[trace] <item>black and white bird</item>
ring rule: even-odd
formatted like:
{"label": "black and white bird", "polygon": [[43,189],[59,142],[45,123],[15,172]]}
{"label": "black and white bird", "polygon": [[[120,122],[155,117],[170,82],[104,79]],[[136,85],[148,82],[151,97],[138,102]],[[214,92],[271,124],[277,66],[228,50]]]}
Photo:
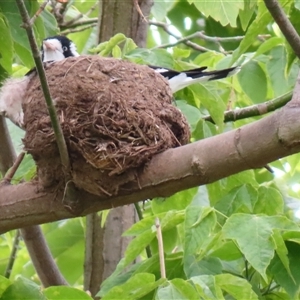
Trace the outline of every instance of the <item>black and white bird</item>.
{"label": "black and white bird", "polygon": [[[14,123],[18,126],[22,128],[23,126],[23,117],[22,102],[25,95],[28,84],[37,71],[33,67],[23,78],[10,78],[5,81],[0,91],[0,114],[1,114],[7,117]],[[41,47],[41,55],[43,63],[50,62],[61,61],[67,57],[72,56],[80,56],[77,52],[75,44],[65,36],[52,36],[54,37],[49,37],[43,40],[43,43]]]}
{"label": "black and white bird", "polygon": [[240,66],[220,70],[210,71],[204,71],[208,67],[202,67],[194,69],[182,71],[177,71],[170,69],[153,66],[149,66],[152,68],[163,76],[167,79],[171,89],[173,93],[174,93],[184,88],[196,83],[210,81],[224,78],[232,76],[240,71]]}
{"label": "black and white bird", "polygon": [[[184,71],[179,71],[153,66],[149,66],[168,80],[172,92],[174,93],[190,85],[197,83],[225,78],[233,75],[240,71],[240,66],[220,70],[210,71],[205,71],[208,67],[202,67]],[[35,69],[33,69],[27,73],[24,78],[18,79],[9,79],[5,81],[0,91],[0,114],[3,114],[20,127],[23,125],[23,121],[22,100],[25,94],[27,86],[32,76],[35,72]],[[75,56],[80,56],[77,52],[75,44],[70,40],[64,36],[55,36],[49,37],[42,41],[41,54],[43,62],[51,62],[60,61],[68,57]]]}
{"label": "black and white bird", "polygon": [[[171,89],[173,93],[174,93],[188,86],[196,83],[210,81],[225,78],[233,75],[239,72],[240,68],[239,66],[220,70],[210,71],[204,71],[208,67],[202,67],[184,71],[177,71],[170,69],[154,66],[149,65],[149,67],[153,69],[158,73],[165,77],[168,81]],[[46,59],[45,61],[53,60],[54,61],[58,61],[69,56],[77,56],[79,55],[76,50],[76,46],[69,39],[67,42],[65,37],[58,36],[49,38],[44,41],[44,45],[50,43],[50,46],[44,48],[44,55]],[[61,51],[51,52],[45,50],[51,49],[51,45],[55,45],[56,49],[65,49],[62,56]]]}

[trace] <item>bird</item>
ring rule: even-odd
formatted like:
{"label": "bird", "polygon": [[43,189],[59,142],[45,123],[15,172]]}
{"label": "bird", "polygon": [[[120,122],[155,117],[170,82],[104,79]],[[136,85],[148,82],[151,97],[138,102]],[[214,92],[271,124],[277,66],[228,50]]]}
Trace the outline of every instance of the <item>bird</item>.
{"label": "bird", "polygon": [[69,39],[65,36],[57,35],[55,36],[47,37],[47,38],[43,40],[43,43],[41,47],[41,53],[42,61],[45,62],[56,61],[60,61],[68,57],[75,56],[79,56],[79,53],[77,52],[76,45]]}
{"label": "bird", "polygon": [[[229,77],[239,72],[241,68],[240,66],[233,67],[219,70],[209,71],[205,71],[207,67],[194,68],[194,69],[182,71],[176,71],[171,69],[159,67],[159,66],[148,65],[148,66],[168,80],[168,82],[173,94],[182,89],[196,83],[210,81],[224,78]],[[56,36],[50,37],[44,40],[42,48],[42,55],[43,61],[58,61],[63,59],[67,57],[76,56],[80,55],[77,53],[75,44],[70,40],[64,36]]]}
{"label": "bird", "polygon": [[[171,69],[159,67],[159,66],[148,65],[148,66],[168,80],[168,82],[173,94],[182,89],[191,85],[195,83],[215,80],[225,78],[233,75],[239,72],[241,68],[238,66],[225,69],[218,70],[212,71],[204,71],[208,67],[202,67],[189,70],[181,71],[176,71]],[[59,49],[69,49],[64,52],[62,57],[61,51],[51,52],[47,49],[51,49],[51,47],[46,48],[44,45],[44,49],[42,53],[47,59],[51,59],[54,61],[58,61],[67,57],[72,56],[79,56],[79,54],[77,53],[75,44],[71,41],[61,36],[56,36],[45,39],[43,44],[47,46],[48,42],[55,46]]]}
{"label": "bird", "polygon": [[203,67],[182,71],[176,71],[171,69],[154,66],[148,66],[153,69],[158,73],[167,79],[173,94],[180,90],[193,84],[203,82],[215,80],[224,78],[229,77],[239,72],[241,68],[240,66],[233,67],[219,70],[209,71],[205,71],[208,67]]}
{"label": "bird", "polygon": [[[215,80],[225,78],[234,75],[240,71],[241,67],[239,66],[218,70],[207,71],[205,66],[189,70],[179,71],[174,70],[157,66],[147,65],[167,80],[173,94],[182,89],[196,83]],[[30,80],[36,73],[36,69],[34,67],[26,74],[24,78],[10,79],[5,81],[0,91],[0,114],[4,115],[17,125],[22,128],[23,122],[22,100],[25,94],[27,86]],[[41,48],[41,55],[43,63],[60,61],[68,57],[75,57],[80,55],[77,51],[76,46],[71,40],[64,36],[56,35],[44,39]]]}
{"label": "bird", "polygon": [[[26,92],[28,85],[30,81],[36,74],[36,68],[32,68],[29,72],[26,73],[24,77],[20,78],[10,78],[5,80],[0,90],[0,115],[2,114],[10,119],[14,123],[21,128],[23,128],[23,117],[22,102]],[[48,37],[43,40],[41,48],[41,56],[43,63],[50,63],[63,60],[64,59],[71,56],[79,56],[79,55],[76,49],[76,46],[71,40],[64,36],[58,35],[54,36]]]}

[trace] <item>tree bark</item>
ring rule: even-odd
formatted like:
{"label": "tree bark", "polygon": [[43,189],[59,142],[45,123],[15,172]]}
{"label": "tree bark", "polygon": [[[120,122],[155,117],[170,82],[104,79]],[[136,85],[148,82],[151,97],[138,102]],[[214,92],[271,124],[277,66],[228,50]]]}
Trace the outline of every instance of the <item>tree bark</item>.
{"label": "tree bark", "polygon": [[277,159],[300,152],[300,79],[298,79],[293,98],[284,108],[277,111],[271,115],[260,120],[231,131],[180,147],[168,150],[155,156],[144,169],[137,173],[137,180],[121,187],[116,195],[101,198],[81,191],[79,195],[82,199],[82,211],[75,215],[66,210],[62,203],[63,191],[38,191],[37,183],[25,183],[14,186],[6,185],[0,186],[0,233],[17,228],[85,215],[94,212],[156,197],[166,197],[185,189],[213,182],[226,177],[248,169],[259,168]]}

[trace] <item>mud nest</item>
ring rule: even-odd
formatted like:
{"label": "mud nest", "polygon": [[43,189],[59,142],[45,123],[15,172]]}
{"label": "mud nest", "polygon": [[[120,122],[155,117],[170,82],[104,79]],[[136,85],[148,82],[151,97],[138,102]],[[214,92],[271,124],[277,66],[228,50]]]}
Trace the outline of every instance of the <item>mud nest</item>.
{"label": "mud nest", "polygon": [[[73,179],[77,186],[97,195],[113,195],[121,185],[134,179],[134,171],[143,166],[156,154],[165,150],[188,143],[190,137],[188,124],[181,112],[172,104],[172,93],[165,79],[148,67],[110,58],[101,58],[97,56],[81,56],[66,59],[46,66],[46,74],[50,89],[52,98],[55,104],[68,148],[72,164]],[[34,158],[38,167],[38,175],[45,186],[53,184],[61,179],[62,173],[59,159],[58,150],[40,85],[39,79],[36,75],[29,83],[28,90],[23,103],[25,135],[24,142],[25,148]]]}

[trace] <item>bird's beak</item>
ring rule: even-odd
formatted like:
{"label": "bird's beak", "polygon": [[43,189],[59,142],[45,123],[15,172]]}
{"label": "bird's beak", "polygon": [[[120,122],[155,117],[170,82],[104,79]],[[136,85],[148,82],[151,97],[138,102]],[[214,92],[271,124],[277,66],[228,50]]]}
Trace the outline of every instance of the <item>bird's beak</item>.
{"label": "bird's beak", "polygon": [[56,51],[57,49],[51,42],[47,41],[43,41],[43,45],[46,50],[49,50]]}

